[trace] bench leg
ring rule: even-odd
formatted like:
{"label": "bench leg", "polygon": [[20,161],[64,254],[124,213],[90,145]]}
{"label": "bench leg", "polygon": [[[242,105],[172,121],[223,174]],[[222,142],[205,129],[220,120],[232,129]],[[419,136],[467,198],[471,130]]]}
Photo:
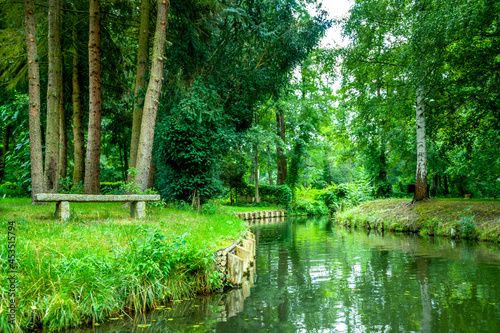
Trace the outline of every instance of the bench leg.
{"label": "bench leg", "polygon": [[140,219],[145,218],[145,215],[146,205],[144,201],[132,201],[130,207],[131,217]]}
{"label": "bench leg", "polygon": [[70,217],[70,213],[69,202],[67,201],[61,201],[56,203],[56,207],[55,216],[56,218],[62,221],[67,221]]}

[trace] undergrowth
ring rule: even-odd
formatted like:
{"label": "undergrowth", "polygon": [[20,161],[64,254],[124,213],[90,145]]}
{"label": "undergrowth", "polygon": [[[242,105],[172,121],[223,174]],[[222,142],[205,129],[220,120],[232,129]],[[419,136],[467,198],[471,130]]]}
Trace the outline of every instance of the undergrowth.
{"label": "undergrowth", "polygon": [[[246,223],[229,214],[199,213],[193,211],[154,207],[148,210],[148,218],[144,220],[135,220],[128,218],[128,211],[115,204],[84,205],[72,204],[72,220],[64,223],[53,219],[53,205],[31,206],[28,199],[0,199],[0,230],[7,231],[9,221],[15,221],[16,231],[16,257],[18,265],[17,282],[17,294],[16,331],[26,330],[35,327],[44,327],[51,331],[84,323],[99,323],[110,317],[132,311],[142,312],[173,299],[178,299],[198,293],[206,293],[220,288],[221,282],[213,267],[213,252],[224,244],[240,237],[246,230]],[[11,328],[7,318],[8,294],[8,266],[3,264],[0,273],[0,332],[10,332]],[[8,256],[6,236],[0,239],[0,258],[4,263]]]}

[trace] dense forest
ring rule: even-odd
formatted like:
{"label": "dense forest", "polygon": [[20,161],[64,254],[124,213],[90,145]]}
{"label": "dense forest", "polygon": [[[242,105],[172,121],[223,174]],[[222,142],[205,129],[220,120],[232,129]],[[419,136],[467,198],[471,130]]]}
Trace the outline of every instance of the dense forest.
{"label": "dense forest", "polygon": [[[268,194],[290,191],[292,198],[308,189],[335,189],[335,194],[357,189],[368,197],[405,197],[409,189],[414,201],[435,197],[498,197],[500,193],[500,2],[493,0],[356,0],[345,17],[323,11],[320,0],[189,0],[185,1],[119,0],[42,0],[0,1],[0,195],[25,196],[43,192],[105,193],[110,191],[143,192],[152,187],[167,201],[204,202],[216,198],[234,202],[240,197],[252,197],[256,204]],[[325,45],[320,42],[330,27],[341,27],[347,46]]]}

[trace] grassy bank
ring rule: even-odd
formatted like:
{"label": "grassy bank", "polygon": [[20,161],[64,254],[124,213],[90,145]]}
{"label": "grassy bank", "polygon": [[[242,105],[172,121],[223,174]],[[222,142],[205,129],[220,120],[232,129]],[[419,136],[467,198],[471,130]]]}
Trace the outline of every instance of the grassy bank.
{"label": "grassy bank", "polygon": [[444,199],[433,199],[408,206],[409,199],[400,199],[396,200],[383,200],[371,201],[337,214],[336,219],[337,223],[347,226],[403,232],[418,232],[422,234],[461,238],[477,239],[494,242],[500,242],[500,200],[486,200]]}
{"label": "grassy bank", "polygon": [[[122,209],[120,203],[99,203],[71,204],[72,219],[65,223],[53,220],[54,204],[43,206],[31,206],[29,199],[0,199],[0,229],[2,234],[7,235],[9,226],[14,225],[16,258],[18,266],[16,277],[18,284],[16,292],[16,331],[24,330],[37,326],[43,326],[51,330],[91,322],[96,325],[109,318],[126,315],[129,311],[140,311],[157,306],[167,301],[221,288],[219,277],[213,270],[212,253],[217,249],[229,245],[246,231],[246,223],[229,214],[201,214],[192,211],[154,207],[148,210],[146,219],[140,221],[131,219],[128,210]],[[1,278],[0,332],[11,332],[7,314],[9,283],[7,279],[9,275],[7,237],[0,237]]]}

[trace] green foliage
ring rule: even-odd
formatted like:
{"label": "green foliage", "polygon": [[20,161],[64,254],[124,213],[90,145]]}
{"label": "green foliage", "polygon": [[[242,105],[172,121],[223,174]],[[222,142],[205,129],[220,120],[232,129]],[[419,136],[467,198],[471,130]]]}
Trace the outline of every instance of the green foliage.
{"label": "green foliage", "polygon": [[298,198],[292,203],[292,214],[299,215],[314,215],[312,216],[321,215],[327,215],[329,212],[328,208],[323,202],[315,200],[309,200]]}
{"label": "green foliage", "polygon": [[103,194],[122,194],[126,193],[125,189],[126,183],[122,181],[117,181],[119,182],[101,182],[100,185],[100,193]]}
{"label": "green foliage", "polygon": [[368,184],[370,183],[360,181],[355,183],[347,183],[329,186],[320,192],[318,199],[325,203],[325,204],[331,212],[341,211],[346,208],[354,207],[366,201],[373,200],[374,196],[373,197],[374,188]]}
{"label": "green foliage", "polygon": [[[458,228],[465,239],[473,239],[477,238],[477,230],[475,226],[475,219],[474,215],[460,215],[460,219],[457,223]],[[472,207],[472,206],[467,209],[464,211],[469,211]]]}
{"label": "green foliage", "polygon": [[27,189],[22,186],[21,184],[9,182],[8,181],[0,185],[0,197],[8,197],[12,198],[19,197],[24,197],[28,196],[28,194]]}
{"label": "green foliage", "polygon": [[217,165],[220,155],[227,147],[227,141],[229,134],[223,126],[223,120],[218,97],[214,87],[203,83],[199,78],[192,87],[183,93],[183,97],[176,105],[164,111],[158,120],[154,152],[157,172],[156,176],[157,186],[162,196],[167,200],[176,199],[189,201],[195,192],[204,200],[212,197],[221,192],[221,184],[217,174]]}
{"label": "green foliage", "polygon": [[[269,201],[270,203],[274,203],[286,208],[289,209],[292,201],[292,192],[290,188],[286,185],[275,186],[265,185],[259,185],[259,194],[263,202]],[[247,185],[246,187],[240,188],[235,189],[237,194],[246,196],[253,197],[255,193],[255,185]]]}
{"label": "green foliage", "polygon": [[225,185],[229,186],[232,188],[239,187],[243,187],[245,184],[243,177],[244,177],[248,170],[248,166],[247,161],[245,157],[241,152],[235,151],[230,151],[222,160],[220,164],[220,177],[223,181]]}

